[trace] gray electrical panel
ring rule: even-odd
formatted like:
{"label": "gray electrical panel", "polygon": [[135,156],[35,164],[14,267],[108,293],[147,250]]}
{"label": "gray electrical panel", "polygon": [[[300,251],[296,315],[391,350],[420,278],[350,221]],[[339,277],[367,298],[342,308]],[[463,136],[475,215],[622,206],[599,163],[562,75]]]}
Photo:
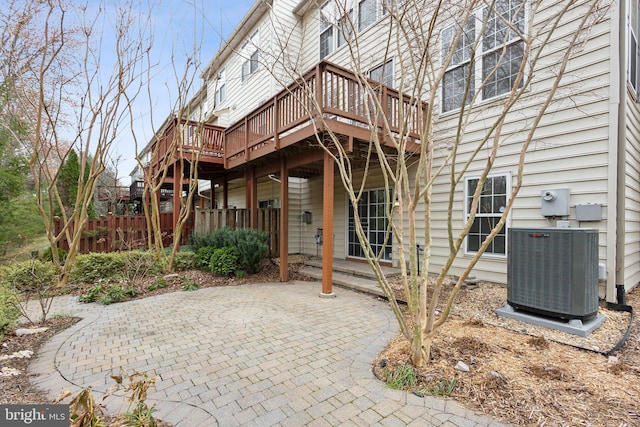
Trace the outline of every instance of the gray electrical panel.
{"label": "gray electrical panel", "polygon": [[546,189],[541,191],[541,215],[547,217],[564,217],[569,216],[569,189],[565,188],[561,188],[559,189]]}

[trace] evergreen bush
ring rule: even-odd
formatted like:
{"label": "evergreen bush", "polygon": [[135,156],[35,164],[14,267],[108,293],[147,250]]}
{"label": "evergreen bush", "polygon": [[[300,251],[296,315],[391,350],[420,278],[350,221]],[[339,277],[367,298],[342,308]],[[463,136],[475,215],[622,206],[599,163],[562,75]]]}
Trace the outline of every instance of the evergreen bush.
{"label": "evergreen bush", "polygon": [[[173,266],[176,271],[181,271],[194,269],[199,267],[199,263],[200,259],[198,256],[198,254],[190,250],[189,250],[176,253],[174,260]],[[207,265],[208,268],[208,262]]]}
{"label": "evergreen bush", "polygon": [[224,248],[215,249],[210,259],[210,270],[215,273],[226,276],[232,276],[238,267],[238,250],[234,247],[222,247]]}
{"label": "evergreen bush", "polygon": [[92,283],[102,279],[110,279],[115,280],[124,278],[124,273],[126,262],[125,256],[121,253],[113,252],[115,253],[92,253],[79,255],[77,256],[69,276],[70,280],[74,282]]}
{"label": "evergreen bush", "polygon": [[4,283],[0,283],[0,340],[3,338],[4,334],[8,332],[14,325],[20,314],[20,313],[17,307],[17,302],[11,288]]}

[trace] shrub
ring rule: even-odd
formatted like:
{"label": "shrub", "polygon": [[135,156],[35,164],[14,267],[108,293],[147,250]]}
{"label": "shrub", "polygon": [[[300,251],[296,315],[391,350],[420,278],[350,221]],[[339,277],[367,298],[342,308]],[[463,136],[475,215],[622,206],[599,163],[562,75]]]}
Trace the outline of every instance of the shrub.
{"label": "shrub", "polygon": [[234,274],[238,263],[238,250],[234,247],[223,247],[225,248],[216,249],[213,253],[210,260],[210,271],[226,276],[230,276]]}
{"label": "shrub", "polygon": [[268,251],[268,233],[250,229],[239,229],[235,230],[228,228],[220,229],[208,234],[192,236],[191,245],[198,255],[200,266],[202,268],[206,268],[210,262],[211,256],[215,250],[227,247],[233,247],[237,248],[238,254],[238,264],[240,268],[251,274],[261,271],[263,263]]}
{"label": "shrub", "polygon": [[153,253],[142,251],[131,251],[120,253],[124,258],[124,262],[125,264],[123,274],[127,279],[132,280],[153,275],[159,274],[163,271],[162,266]]}
{"label": "shrub", "polygon": [[57,280],[58,270],[55,265],[49,262],[42,262],[38,260],[31,260],[12,264],[4,268],[2,275],[2,282],[11,289],[14,289],[19,292],[40,291],[48,290]]}
{"label": "shrub", "polygon": [[198,254],[192,251],[183,251],[176,253],[173,266],[176,271],[181,271],[194,269],[199,267],[199,260]]}
{"label": "shrub", "polygon": [[[43,252],[38,259],[43,262],[53,262],[52,248],[51,247],[47,247]],[[57,248],[58,256],[61,263],[64,263],[68,254],[65,250],[61,248]]]}
{"label": "shrub", "polygon": [[208,270],[209,268],[211,257],[218,248],[211,246],[203,246],[198,249],[196,253],[197,259],[198,259],[197,264],[198,268],[205,270]]}
{"label": "shrub", "polygon": [[123,272],[125,268],[125,258],[122,253],[90,253],[88,254],[78,255],[70,273],[70,280],[75,282],[92,283],[102,279],[119,279],[124,277]]}
{"label": "shrub", "polygon": [[268,250],[268,233],[250,229],[240,229],[236,231],[236,246],[238,250],[238,263],[247,273],[252,274],[260,272],[263,266],[263,262],[266,257]]}
{"label": "shrub", "polygon": [[11,288],[0,282],[0,339],[2,339],[5,333],[9,331],[13,326],[18,318],[20,313],[16,306],[17,302]]}
{"label": "shrub", "polygon": [[229,246],[235,246],[235,232],[237,231],[230,228],[225,228],[221,229],[217,229],[210,233],[202,234],[198,234],[194,233],[190,238],[189,243],[193,251],[197,252],[201,247],[212,247],[217,249]]}
{"label": "shrub", "polygon": [[151,252],[139,251],[131,251],[129,252],[97,253],[92,253],[84,255],[78,255],[71,271],[70,276],[71,281],[87,283],[95,282],[101,279],[110,280],[115,280],[126,279],[133,280],[150,275],[157,274],[162,271],[162,266]]}

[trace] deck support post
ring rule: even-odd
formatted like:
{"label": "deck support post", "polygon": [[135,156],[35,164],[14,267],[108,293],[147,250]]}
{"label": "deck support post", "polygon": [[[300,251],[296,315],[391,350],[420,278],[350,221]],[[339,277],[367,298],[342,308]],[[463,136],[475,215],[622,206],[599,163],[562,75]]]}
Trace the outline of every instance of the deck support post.
{"label": "deck support post", "polygon": [[334,185],[334,163],[330,153],[325,151],[323,163],[323,213],[322,254],[322,291],[320,295],[321,298],[330,297],[336,297],[332,290],[332,265],[333,233]]}
{"label": "deck support post", "polygon": [[255,172],[255,168],[250,168],[246,174],[246,206],[248,210],[249,216],[249,227],[256,229],[258,224],[257,225],[258,215],[258,203],[257,188],[258,180]]}
{"label": "deck support post", "polygon": [[223,179],[223,193],[222,208],[224,209],[228,209],[228,179],[226,175],[225,175]]}
{"label": "deck support post", "polygon": [[283,283],[289,280],[288,267],[288,214],[289,210],[288,201],[288,171],[286,158],[282,158],[280,166],[280,178],[281,182],[280,189],[280,233],[279,237],[280,241],[280,279]]}
{"label": "deck support post", "polygon": [[[173,237],[175,240],[175,234],[177,226],[179,220],[181,203],[182,193],[182,165],[179,159],[174,163],[173,184],[173,204],[172,227]],[[177,247],[179,250],[179,241]]]}

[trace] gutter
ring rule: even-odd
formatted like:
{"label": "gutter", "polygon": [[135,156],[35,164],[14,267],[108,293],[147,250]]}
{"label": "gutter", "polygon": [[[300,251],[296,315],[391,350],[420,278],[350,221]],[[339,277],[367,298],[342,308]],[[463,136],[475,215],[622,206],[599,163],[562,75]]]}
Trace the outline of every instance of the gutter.
{"label": "gutter", "polygon": [[617,127],[616,196],[615,264],[615,296],[612,289],[607,288],[607,301],[622,304],[626,304],[626,294],[624,282],[625,278],[625,232],[626,188],[625,184],[626,176],[626,99],[627,95],[626,70],[626,1],[620,1],[618,18],[617,22],[618,44],[618,77],[617,86],[618,90]]}

